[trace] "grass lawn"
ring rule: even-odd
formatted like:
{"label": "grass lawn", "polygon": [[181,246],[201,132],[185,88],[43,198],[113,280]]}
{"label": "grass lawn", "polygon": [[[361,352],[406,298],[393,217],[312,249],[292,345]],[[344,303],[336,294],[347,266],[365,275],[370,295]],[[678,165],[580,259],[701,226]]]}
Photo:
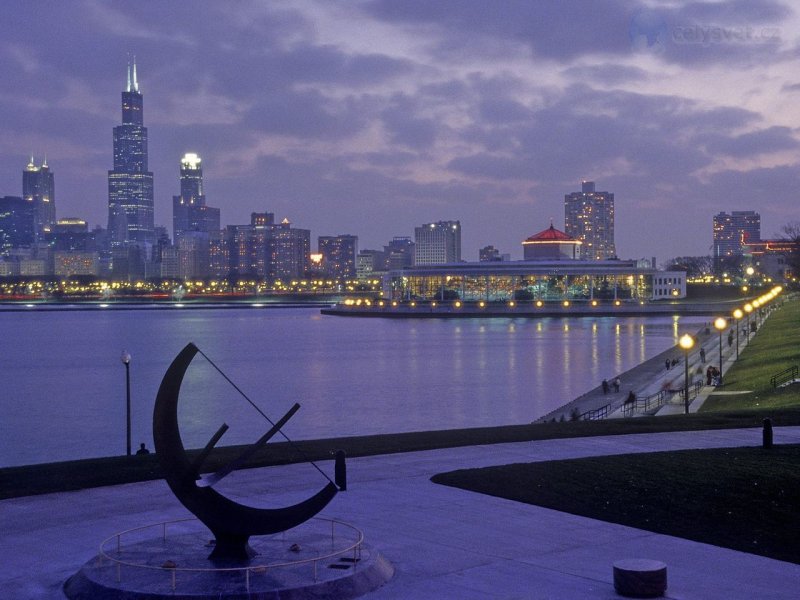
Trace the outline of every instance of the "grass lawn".
{"label": "grass lawn", "polygon": [[800,564],[800,479],[796,473],[800,460],[800,446],[792,445],[765,450],[759,447],[637,454],[524,464],[456,471],[433,476],[434,482],[557,510],[792,562]]}
{"label": "grass lawn", "polygon": [[800,365],[800,301],[796,297],[788,301],[765,321],[763,326],[740,355],[740,359],[725,374],[723,391],[748,391],[752,393],[736,395],[712,394],[701,408],[701,412],[720,411],[760,408],[782,408],[800,405],[800,385],[796,384],[787,388],[774,389],[770,384],[770,377],[788,367]]}

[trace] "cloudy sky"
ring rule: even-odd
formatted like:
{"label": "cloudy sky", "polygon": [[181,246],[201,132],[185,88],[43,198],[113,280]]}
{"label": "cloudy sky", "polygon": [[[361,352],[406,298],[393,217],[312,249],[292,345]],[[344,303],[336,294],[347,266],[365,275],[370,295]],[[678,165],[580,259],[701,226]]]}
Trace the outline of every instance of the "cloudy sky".
{"label": "cloudy sky", "polygon": [[208,203],[221,208],[223,224],[247,224],[251,211],[271,211],[316,235],[358,234],[361,248],[379,248],[395,235],[413,235],[414,226],[434,220],[461,219],[463,258],[477,261],[478,248],[490,244],[521,259],[521,240],[550,224],[563,229],[563,197],[587,178],[616,195],[616,247],[621,258],[709,254],[713,213],[753,209],[761,213],[763,237],[775,236],[786,222],[798,219],[797,193],[800,188],[800,18],[790,2],[751,0],[700,2],[625,0],[369,0],[349,2],[294,0],[290,2],[148,1],[133,2],[5,0],[0,25],[0,195],[21,195],[21,176],[30,152],[46,158],[56,177],[58,217],[79,216],[105,227],[107,219],[107,171],[112,166],[112,127],[118,123],[128,54],[136,56],[150,142],[150,167],[155,177],[156,222],[171,227],[171,196],[178,193],[179,158],[188,150],[203,158]]}

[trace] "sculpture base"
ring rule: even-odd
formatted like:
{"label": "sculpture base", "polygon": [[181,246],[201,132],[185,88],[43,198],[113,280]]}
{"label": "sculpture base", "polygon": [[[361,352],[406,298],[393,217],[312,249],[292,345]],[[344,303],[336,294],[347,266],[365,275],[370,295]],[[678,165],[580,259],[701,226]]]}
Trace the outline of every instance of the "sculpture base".
{"label": "sculpture base", "polygon": [[64,594],[71,600],[148,600],[184,598],[189,599],[292,599],[309,598],[350,599],[367,593],[386,583],[395,574],[392,565],[363,542],[359,550],[339,553],[337,546],[342,547],[342,540],[333,541],[330,523],[302,526],[281,534],[251,538],[251,544],[257,555],[238,564],[230,563],[223,568],[209,560],[209,532],[205,530],[127,542],[117,552],[106,549],[88,562],[64,584]]}

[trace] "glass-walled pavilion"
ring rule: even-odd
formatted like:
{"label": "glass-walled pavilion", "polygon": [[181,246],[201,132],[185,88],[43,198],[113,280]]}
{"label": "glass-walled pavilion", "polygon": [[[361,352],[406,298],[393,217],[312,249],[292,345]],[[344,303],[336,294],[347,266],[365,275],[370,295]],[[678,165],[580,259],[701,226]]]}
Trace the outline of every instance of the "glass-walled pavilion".
{"label": "glass-walled pavilion", "polygon": [[656,293],[655,288],[662,287],[661,282],[670,281],[669,296],[673,298],[685,296],[685,273],[660,271],[637,266],[637,261],[523,261],[467,263],[415,267],[390,272],[389,291],[392,299],[399,301],[446,301],[450,300],[475,301],[561,301],[622,300],[647,301],[666,294]]}

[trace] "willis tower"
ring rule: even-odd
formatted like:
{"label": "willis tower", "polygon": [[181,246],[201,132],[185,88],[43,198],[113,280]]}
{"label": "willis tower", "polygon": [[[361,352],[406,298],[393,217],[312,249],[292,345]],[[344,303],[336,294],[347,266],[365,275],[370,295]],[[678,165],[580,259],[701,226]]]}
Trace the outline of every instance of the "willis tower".
{"label": "willis tower", "polygon": [[153,174],[148,169],[147,129],[143,124],[143,97],[139,90],[135,61],[127,66],[127,87],[122,93],[122,124],[113,128],[113,170],[108,171],[109,212],[108,231],[112,252],[116,249],[138,247],[140,260],[150,253],[150,248],[155,240]]}

